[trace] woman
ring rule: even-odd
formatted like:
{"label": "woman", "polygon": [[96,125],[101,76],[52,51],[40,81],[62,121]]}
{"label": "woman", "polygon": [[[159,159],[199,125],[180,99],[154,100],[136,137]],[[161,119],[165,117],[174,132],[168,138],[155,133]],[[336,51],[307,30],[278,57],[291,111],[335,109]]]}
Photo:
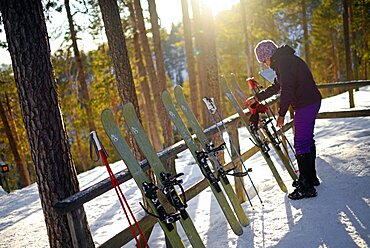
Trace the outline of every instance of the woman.
{"label": "woman", "polygon": [[293,182],[293,186],[297,188],[287,196],[292,200],[318,196],[314,186],[318,186],[320,183],[316,175],[315,165],[316,151],[314,138],[314,130],[315,120],[320,107],[322,98],[308,66],[302,59],[295,55],[294,49],[287,45],[279,47],[272,40],[263,40],[256,45],[254,52],[258,61],[276,72],[276,77],[273,84],[257,94],[253,97],[247,100],[247,104],[252,104],[256,101],[262,101],[280,92],[280,108],[278,112],[277,126],[281,128],[284,123],[284,117],[290,105],[295,109],[294,127],[294,148],[297,156],[297,160],[300,173],[298,181]]}

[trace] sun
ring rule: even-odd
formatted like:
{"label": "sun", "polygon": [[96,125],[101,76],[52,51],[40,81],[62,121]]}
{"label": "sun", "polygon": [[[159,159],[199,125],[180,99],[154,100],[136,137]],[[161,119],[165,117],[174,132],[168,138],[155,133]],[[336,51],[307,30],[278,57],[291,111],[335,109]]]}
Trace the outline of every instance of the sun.
{"label": "sun", "polygon": [[200,5],[206,5],[211,8],[213,15],[215,15],[222,11],[231,9],[234,5],[240,2],[240,0],[199,0]]}

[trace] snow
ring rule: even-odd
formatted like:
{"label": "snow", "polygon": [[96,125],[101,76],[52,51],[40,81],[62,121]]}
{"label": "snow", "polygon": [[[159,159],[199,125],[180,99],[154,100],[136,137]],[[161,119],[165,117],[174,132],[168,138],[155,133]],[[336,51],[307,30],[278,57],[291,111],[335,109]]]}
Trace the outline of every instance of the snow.
{"label": "snow", "polygon": [[[252,198],[253,208],[247,201],[242,205],[251,223],[243,229],[244,233],[240,236],[235,235],[228,225],[209,187],[189,202],[188,211],[206,246],[212,247],[370,247],[370,241],[370,133],[370,117],[361,117],[357,118],[329,119],[318,120],[315,129],[317,149],[317,170],[322,183],[317,187],[318,197],[296,201],[289,200],[286,194],[280,191],[261,155],[255,155],[244,164],[253,169],[251,176],[263,201],[263,207],[257,196]],[[9,193],[0,193],[0,248],[32,247],[49,247],[43,214],[38,194],[37,185],[33,184],[23,189]],[[110,191],[84,205],[94,242],[98,246],[122,230],[128,225],[114,191]],[[188,188],[203,177],[188,150],[181,153],[175,163],[179,172],[184,172],[184,187]],[[138,203],[141,199],[141,195],[133,180],[120,185],[137,219],[143,218],[144,213]],[[78,175],[81,188],[85,188],[108,177],[106,169],[102,166]],[[349,109],[348,92],[323,100],[321,111],[333,111]],[[355,104],[358,109],[370,108],[370,87],[364,87],[355,92]],[[164,235],[157,223],[149,241],[150,247],[164,247]],[[273,154],[275,163],[289,191],[292,191],[290,176]],[[242,152],[252,146],[245,128],[240,128]],[[121,161],[111,164],[114,173],[121,170],[125,167]],[[178,230],[186,245],[190,245],[179,223]],[[252,197],[255,195],[247,178],[244,179]],[[133,247],[135,243],[131,242],[125,247]],[[290,130],[287,134],[292,141],[292,135]]]}

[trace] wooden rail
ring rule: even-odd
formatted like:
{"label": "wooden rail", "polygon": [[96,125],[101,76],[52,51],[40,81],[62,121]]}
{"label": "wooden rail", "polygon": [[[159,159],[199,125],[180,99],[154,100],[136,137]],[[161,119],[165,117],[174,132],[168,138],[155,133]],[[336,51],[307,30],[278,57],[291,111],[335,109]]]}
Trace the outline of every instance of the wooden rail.
{"label": "wooden rail", "polygon": [[[71,216],[71,212],[77,211],[87,202],[99,196],[113,188],[109,178],[106,179],[75,194],[55,204],[55,207],[60,215],[64,215]],[[98,247],[120,247],[126,244],[133,239],[129,227],[122,231]],[[370,109],[363,109],[365,110],[346,111],[319,113],[318,118],[342,118],[347,117],[370,116]],[[348,88],[350,89],[370,85],[370,80],[362,80],[358,81],[340,82],[328,84],[322,84],[318,85],[318,89],[333,88]],[[183,140],[173,145],[158,153],[158,156],[164,161],[168,159],[173,158],[179,153],[187,149]],[[235,114],[223,120],[225,124],[233,135],[233,137],[231,137],[234,141],[238,139],[238,128],[240,121],[239,115]],[[189,201],[209,186],[206,179],[202,179],[194,185],[185,191],[186,197]],[[152,227],[158,221],[150,216],[146,216],[138,221],[144,232]],[[126,169],[116,174],[117,179],[120,184],[126,182],[132,178],[131,174]],[[78,220],[73,220],[68,217],[70,227],[77,238],[82,230],[78,230]],[[259,151],[258,147],[253,147],[241,155],[244,162]],[[214,125],[205,130],[206,136],[211,136],[218,132],[215,125]],[[277,95],[265,102],[269,105],[277,103],[279,99]],[[139,163],[144,171],[150,167],[145,159]],[[238,196],[242,202],[245,197],[243,191],[237,190]],[[292,127],[292,120],[285,125],[283,130],[285,131]],[[239,159],[233,158],[233,160],[237,165],[240,164]],[[231,162],[224,166],[231,169],[232,164]],[[250,110],[243,110],[246,113]]]}

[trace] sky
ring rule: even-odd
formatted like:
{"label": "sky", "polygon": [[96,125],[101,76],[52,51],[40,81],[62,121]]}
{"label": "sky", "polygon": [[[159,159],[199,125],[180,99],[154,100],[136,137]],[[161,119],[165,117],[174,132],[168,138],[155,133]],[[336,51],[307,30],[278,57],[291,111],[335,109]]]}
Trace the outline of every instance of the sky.
{"label": "sky", "polygon": [[[182,22],[182,17],[181,0],[156,0],[157,10],[161,26],[165,28],[169,31],[171,27],[172,23],[177,23]],[[68,24],[64,8],[62,14],[53,12],[51,23],[47,21],[48,32],[50,39],[51,52],[54,53],[59,48],[63,41],[63,35],[57,37],[56,30],[62,27],[67,28]],[[78,43],[80,49],[86,51],[94,49],[103,41],[106,41],[105,34],[94,42],[93,38],[86,32],[83,33],[79,33],[78,36],[81,39]],[[200,0],[201,3],[209,4],[211,6],[212,10],[215,15],[221,11],[229,9],[241,0]],[[0,47],[0,63],[11,64],[11,61],[9,53],[6,49]],[[87,23],[88,19],[82,15],[76,15],[75,23]],[[6,41],[5,32],[0,32],[0,41]],[[147,9],[146,1],[141,1],[144,12],[144,14]]]}
{"label": "sky", "polygon": [[[248,202],[241,204],[250,221],[250,225],[243,228],[243,234],[239,237],[231,231],[209,187],[189,201],[187,209],[206,247],[219,248],[240,248],[253,247],[257,248],[316,247],[325,248],[330,247],[361,248],[370,247],[370,153],[370,117],[357,117],[359,118],[321,119],[316,121],[315,134],[317,149],[317,169],[321,184],[317,187],[318,197],[292,201],[279,188],[262,156],[258,154],[244,162],[246,166],[253,169],[250,175],[263,201],[262,206],[246,177],[246,186],[252,199],[253,208]],[[48,239],[36,183],[8,194],[0,189],[0,248],[48,248]],[[114,190],[111,190],[84,205],[92,235],[96,246],[100,245],[128,226]],[[184,189],[188,188],[203,177],[189,151],[185,150],[179,154],[176,163],[177,172],[184,172]],[[137,219],[143,218],[144,212],[139,205],[142,196],[133,180],[121,184],[121,189],[128,200],[129,204]],[[89,171],[79,174],[78,178],[81,188],[85,189],[108,177],[105,167],[99,166]],[[348,110],[348,92],[323,100],[320,112],[343,110]],[[354,92],[356,109],[370,108],[370,85]],[[164,234],[157,223],[149,240],[150,247],[165,247]],[[293,190],[291,185],[292,179],[272,151],[272,158],[289,191]],[[245,127],[239,128],[242,153],[253,146]],[[111,164],[113,171],[117,172],[125,168],[123,162],[119,161]],[[186,246],[190,247],[189,242],[179,224],[179,232]],[[292,133],[288,130],[287,136],[292,141]],[[132,242],[124,247],[135,247]],[[225,133],[224,138],[228,138]]]}

